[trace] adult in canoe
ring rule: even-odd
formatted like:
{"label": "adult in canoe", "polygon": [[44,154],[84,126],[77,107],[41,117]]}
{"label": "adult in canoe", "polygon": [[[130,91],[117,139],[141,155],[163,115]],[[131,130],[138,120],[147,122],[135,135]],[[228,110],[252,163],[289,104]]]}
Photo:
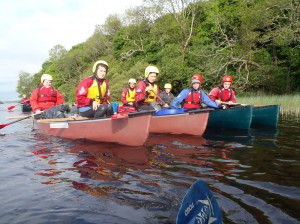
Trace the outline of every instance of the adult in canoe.
{"label": "adult in canoe", "polygon": [[186,109],[196,109],[201,108],[201,105],[204,104],[208,106],[209,107],[217,109],[217,108],[221,108],[225,109],[225,105],[222,105],[215,102],[211,100],[210,99],[200,87],[202,82],[203,82],[203,78],[202,76],[198,74],[194,74],[192,77],[191,86],[191,88],[189,88],[182,90],[178,96],[174,99],[172,106],[176,108],[180,106]]}
{"label": "adult in canoe", "polygon": [[158,68],[154,66],[148,66],[145,70],[145,79],[139,82],[136,88],[135,100],[137,104],[137,108],[139,111],[146,110],[161,110],[161,105],[164,103],[159,100],[157,96],[160,94],[160,90],[158,86],[155,82],[159,72]]}
{"label": "adult in canoe", "polygon": [[209,98],[219,104],[220,104],[223,102],[225,102],[229,104],[234,104],[236,103],[236,99],[234,90],[231,87],[233,81],[231,76],[227,75],[223,77],[221,85],[212,89],[209,94]]}
{"label": "adult in canoe", "polygon": [[110,93],[109,82],[105,77],[108,71],[108,64],[105,60],[100,60],[95,62],[92,69],[93,75],[81,81],[78,86],[76,93],[76,102],[78,109],[80,115],[84,117],[93,118],[98,118],[109,117],[113,114],[113,110],[111,104],[109,103],[110,97]]}
{"label": "adult in canoe", "polygon": [[135,107],[135,98],[136,90],[135,92],[136,79],[130,78],[128,81],[128,87],[123,89],[121,96],[121,101],[124,107],[125,106]]}
{"label": "adult in canoe", "polygon": [[171,93],[172,85],[170,83],[166,83],[164,86],[164,91],[161,92],[160,96],[164,103],[163,107],[170,107],[172,105],[174,98],[174,96],[172,92]]}
{"label": "adult in canoe", "polygon": [[40,114],[45,110],[57,105],[61,105],[65,102],[63,97],[58,90],[53,87],[52,82],[53,79],[51,75],[47,74],[43,74],[41,77],[41,82],[40,86],[33,91],[30,98],[30,102],[32,109],[35,114]]}

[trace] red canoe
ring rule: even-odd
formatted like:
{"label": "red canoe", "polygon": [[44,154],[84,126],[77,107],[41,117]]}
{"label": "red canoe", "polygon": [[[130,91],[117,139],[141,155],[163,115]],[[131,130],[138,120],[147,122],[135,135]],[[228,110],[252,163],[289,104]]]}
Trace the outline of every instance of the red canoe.
{"label": "red canoe", "polygon": [[140,146],[144,144],[148,137],[149,133],[149,128],[151,116],[152,112],[137,112],[128,114],[128,117],[122,117],[118,119],[105,118],[103,119],[86,119],[72,120],[69,118],[47,119],[39,120],[35,121],[35,127],[38,133],[70,139],[83,139],[100,142],[113,142],[131,146]]}
{"label": "red canoe", "polygon": [[201,136],[204,132],[206,128],[208,120],[209,114],[209,110],[203,109],[198,109],[200,110],[195,110],[183,113],[175,114],[171,114],[159,116],[152,116],[149,131],[152,133],[161,133],[182,134],[199,135]]}

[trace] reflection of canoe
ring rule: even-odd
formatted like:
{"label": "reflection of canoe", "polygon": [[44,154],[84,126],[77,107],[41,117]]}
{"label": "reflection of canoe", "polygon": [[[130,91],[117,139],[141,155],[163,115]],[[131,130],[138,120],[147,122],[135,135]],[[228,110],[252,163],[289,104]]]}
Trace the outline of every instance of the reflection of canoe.
{"label": "reflection of canoe", "polygon": [[251,125],[265,125],[276,126],[278,122],[279,114],[280,110],[280,106],[278,105],[265,105],[263,106],[254,106],[253,109],[252,117],[252,121]]}
{"label": "reflection of canoe", "polygon": [[237,106],[233,107],[223,110],[214,110],[210,111],[208,122],[208,127],[221,128],[228,128],[245,129],[249,129],[251,124],[252,116],[252,106],[248,105],[249,106]]}
{"label": "reflection of canoe", "polygon": [[21,108],[22,112],[31,112],[32,110],[31,105],[29,104],[21,104]]}
{"label": "reflection of canoe", "polygon": [[151,133],[164,133],[181,134],[202,135],[204,132],[206,128],[209,114],[209,110],[205,110],[201,109],[203,110],[195,110],[187,112],[175,114],[171,114],[159,116],[152,116],[152,117],[149,130]]}
{"label": "reflection of canoe", "polygon": [[139,146],[144,144],[148,136],[149,132],[149,126],[152,112],[138,112],[134,113],[129,113],[127,119],[126,117],[117,119],[106,118],[102,119],[95,119],[73,120],[69,118],[39,120],[34,123],[39,133],[49,135],[65,138],[72,139],[85,139],[93,141],[102,142],[114,142],[126,145],[135,146]]}

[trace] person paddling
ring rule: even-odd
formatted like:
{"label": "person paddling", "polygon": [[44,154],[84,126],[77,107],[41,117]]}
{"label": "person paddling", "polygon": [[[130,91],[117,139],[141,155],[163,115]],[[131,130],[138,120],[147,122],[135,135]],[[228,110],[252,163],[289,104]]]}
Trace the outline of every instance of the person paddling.
{"label": "person paddling", "polygon": [[41,82],[40,86],[33,91],[30,98],[30,102],[32,109],[35,114],[40,114],[45,110],[57,105],[62,105],[64,102],[64,98],[58,90],[53,87],[52,82],[53,79],[51,75],[47,74],[43,74],[41,77]]}
{"label": "person paddling", "polygon": [[121,96],[121,101],[123,104],[123,106],[126,106],[135,107],[135,96],[136,92],[135,87],[136,83],[136,79],[130,78],[128,81],[128,87],[123,89]]}
{"label": "person paddling", "polygon": [[110,92],[109,83],[107,79],[105,78],[107,74],[108,70],[108,64],[105,60],[100,60],[95,62],[92,69],[93,75],[81,81],[78,86],[76,93],[76,104],[78,108],[79,114],[84,117],[93,118],[98,118],[109,117],[113,115],[113,111],[112,107],[109,103],[110,97]]}
{"label": "person paddling", "polygon": [[158,86],[155,82],[159,73],[159,71],[157,67],[153,66],[147,66],[145,70],[145,79],[139,82],[136,88],[135,100],[137,104],[137,108],[139,111],[144,110],[157,110],[155,111],[161,110],[161,105],[164,103],[159,100],[157,96],[160,94],[160,90]]}
{"label": "person paddling", "polygon": [[236,98],[234,90],[231,87],[233,80],[232,82],[232,77],[228,75],[227,75],[223,77],[221,85],[212,89],[209,94],[209,98],[219,104],[226,102],[227,103],[230,105],[236,103]]}
{"label": "person paddling", "polygon": [[203,78],[202,76],[198,74],[194,74],[192,77],[191,86],[191,88],[189,88],[182,90],[178,96],[174,99],[172,106],[176,108],[180,106],[186,109],[196,109],[201,108],[202,103],[212,108],[221,108],[225,109],[226,107],[211,100],[209,98],[201,88],[200,89],[202,81],[203,83]]}

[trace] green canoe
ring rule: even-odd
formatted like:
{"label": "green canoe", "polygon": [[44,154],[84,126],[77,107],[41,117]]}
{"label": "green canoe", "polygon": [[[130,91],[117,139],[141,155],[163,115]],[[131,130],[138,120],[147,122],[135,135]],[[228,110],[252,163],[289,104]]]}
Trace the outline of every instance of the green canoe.
{"label": "green canoe", "polygon": [[217,128],[223,128],[244,129],[249,129],[251,124],[252,116],[252,108],[254,108],[250,105],[246,105],[248,106],[235,106],[224,110],[220,109],[210,111],[208,122],[208,127]]}
{"label": "green canoe", "polygon": [[256,104],[253,108],[252,117],[252,121],[251,126],[260,125],[277,126],[279,115],[280,110],[280,106],[278,105],[270,105],[256,106]]}

